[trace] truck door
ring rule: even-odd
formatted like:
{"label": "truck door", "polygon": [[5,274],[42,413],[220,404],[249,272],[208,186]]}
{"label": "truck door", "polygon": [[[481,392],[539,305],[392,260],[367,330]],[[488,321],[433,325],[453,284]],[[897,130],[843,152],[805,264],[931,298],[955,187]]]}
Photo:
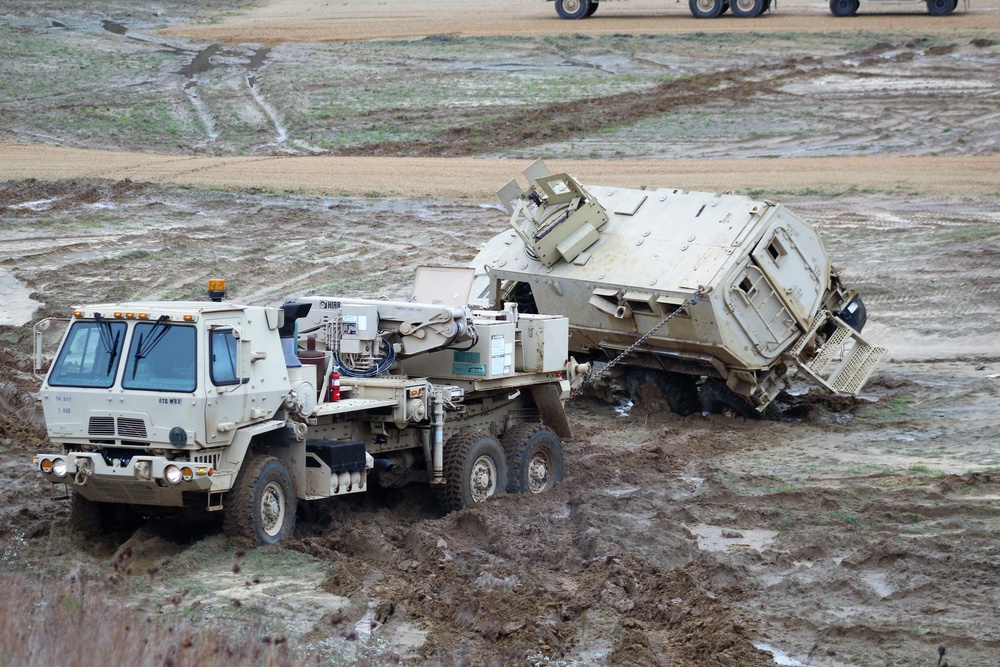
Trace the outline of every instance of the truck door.
{"label": "truck door", "polygon": [[210,321],[206,327],[207,364],[206,393],[206,437],[208,445],[221,445],[230,443],[237,427],[247,421],[249,408],[248,395],[250,364],[240,360],[240,338],[242,334],[241,321]]}

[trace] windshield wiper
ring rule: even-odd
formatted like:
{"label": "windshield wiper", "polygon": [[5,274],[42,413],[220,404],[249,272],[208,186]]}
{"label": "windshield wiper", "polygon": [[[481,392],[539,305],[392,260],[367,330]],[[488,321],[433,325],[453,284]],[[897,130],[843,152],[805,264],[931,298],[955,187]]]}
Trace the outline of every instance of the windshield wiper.
{"label": "windshield wiper", "polygon": [[117,357],[118,345],[120,332],[116,333],[112,340],[112,328],[111,323],[103,319],[100,313],[95,312],[94,317],[95,321],[98,325],[99,335],[105,351],[109,357],[108,366],[105,373],[106,375],[110,374],[112,368]]}
{"label": "windshield wiper", "polygon": [[169,319],[169,315],[161,315],[154,324],[152,329],[145,338],[141,333],[133,357],[132,379],[135,378],[139,361],[148,356],[160,341],[170,328],[165,322]]}

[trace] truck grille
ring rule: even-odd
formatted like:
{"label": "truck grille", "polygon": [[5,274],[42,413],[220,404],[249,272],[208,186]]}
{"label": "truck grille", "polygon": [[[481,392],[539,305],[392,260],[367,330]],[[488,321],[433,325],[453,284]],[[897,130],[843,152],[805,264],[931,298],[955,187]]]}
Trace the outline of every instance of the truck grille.
{"label": "truck grille", "polygon": [[118,418],[118,433],[120,436],[134,438],[141,438],[143,439],[147,437],[145,424],[142,419],[128,418]]}
{"label": "truck grille", "polygon": [[[144,420],[135,418],[119,418],[117,421],[117,434],[123,437],[144,439],[148,436]],[[104,417],[92,416],[89,421],[88,434],[94,436],[112,436],[116,435],[115,421],[114,417]]]}
{"label": "truck grille", "polygon": [[115,435],[115,430],[114,419],[111,417],[90,417],[88,433],[91,435]]}

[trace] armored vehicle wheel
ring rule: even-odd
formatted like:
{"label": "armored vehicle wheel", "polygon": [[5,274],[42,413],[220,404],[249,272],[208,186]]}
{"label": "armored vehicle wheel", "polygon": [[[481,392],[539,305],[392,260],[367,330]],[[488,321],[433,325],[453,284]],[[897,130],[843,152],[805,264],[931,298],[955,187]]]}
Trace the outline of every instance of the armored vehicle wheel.
{"label": "armored vehicle wheel", "polygon": [[585,15],[585,17],[589,17],[593,15],[597,10],[600,2],[590,1],[590,6]]}
{"label": "armored vehicle wheel", "polygon": [[724,5],[724,0],[689,0],[689,7],[691,14],[697,18],[715,18],[722,14]]}
{"label": "armored vehicle wheel", "polygon": [[831,13],[835,16],[842,17],[852,16],[855,15],[859,7],[859,0],[830,0],[829,4]]}
{"label": "armored vehicle wheel", "polygon": [[504,492],[507,487],[507,469],[503,450],[497,439],[478,431],[468,431],[453,435],[445,445],[443,465],[445,484],[436,487],[439,502],[446,511],[453,511],[468,507]]}
{"label": "armored vehicle wheel", "polygon": [[699,401],[695,377],[682,374],[648,369],[630,369],[626,377],[627,389],[633,401],[637,403],[641,403],[641,388],[643,384],[648,384],[656,388],[663,396],[673,412],[681,416],[687,416],[703,410]]}
{"label": "armored vehicle wheel", "polygon": [[731,9],[733,14],[741,18],[753,18],[764,12],[764,0],[731,0]]}
{"label": "armored vehicle wheel", "polygon": [[508,493],[529,493],[536,494],[550,491],[563,479],[564,467],[564,459],[561,443],[554,432],[540,424],[525,423],[513,426],[504,434],[501,441],[506,457],[508,479],[507,488]]}
{"label": "armored vehicle wheel", "polygon": [[951,14],[957,6],[957,0],[927,0],[927,6],[929,14],[936,16],[945,16]]}
{"label": "armored vehicle wheel", "polygon": [[591,0],[555,0],[556,9],[557,13],[561,18],[575,20],[585,18],[593,13],[590,9],[591,5],[597,3],[592,3]]}
{"label": "armored vehicle wheel", "polygon": [[767,11],[770,9],[771,5],[771,0],[764,0],[764,3],[762,13]]}
{"label": "armored vehicle wheel", "polygon": [[747,419],[775,421],[780,420],[780,412],[774,404],[769,406],[762,412],[757,410],[744,398],[733,391],[721,381],[709,378],[702,386],[699,395],[703,412],[722,414],[728,411]]}
{"label": "armored vehicle wheel", "polygon": [[721,12],[720,11],[720,15],[724,14],[730,10],[730,3],[727,1],[723,3],[723,8]]}
{"label": "armored vehicle wheel", "polygon": [[235,487],[229,492],[224,512],[224,532],[229,537],[246,538],[261,544],[273,544],[291,535],[294,529],[296,508],[296,498],[291,477],[284,463],[275,457],[261,456],[246,461],[237,478]]}
{"label": "armored vehicle wheel", "polygon": [[71,517],[70,524],[72,531],[84,537],[92,537],[106,535],[115,531],[117,524],[117,507],[112,504],[92,501],[73,491],[71,503]]}

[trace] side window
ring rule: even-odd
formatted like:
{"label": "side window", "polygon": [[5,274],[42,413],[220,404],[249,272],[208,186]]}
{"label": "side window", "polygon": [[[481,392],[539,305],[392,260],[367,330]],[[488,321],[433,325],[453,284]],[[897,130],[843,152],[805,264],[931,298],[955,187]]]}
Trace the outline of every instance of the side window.
{"label": "side window", "polygon": [[213,384],[217,386],[239,384],[236,372],[237,348],[237,342],[233,334],[233,330],[228,328],[212,330],[210,334],[210,354],[211,358],[210,373]]}

